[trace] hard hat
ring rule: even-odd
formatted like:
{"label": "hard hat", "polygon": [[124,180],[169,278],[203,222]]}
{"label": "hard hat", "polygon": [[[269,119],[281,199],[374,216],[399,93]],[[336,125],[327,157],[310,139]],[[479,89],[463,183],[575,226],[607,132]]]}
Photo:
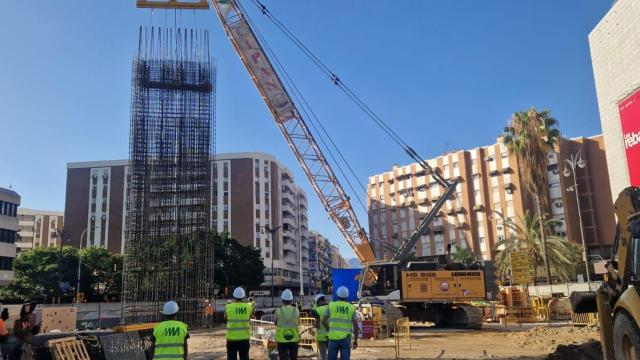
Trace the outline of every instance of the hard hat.
{"label": "hard hat", "polygon": [[349,297],[349,290],[345,286],[341,286],[337,289],[337,293],[336,293],[339,298],[345,299]]}
{"label": "hard hat", "polygon": [[317,294],[314,299],[315,302],[317,303],[320,299],[324,299],[325,295],[323,294]]}
{"label": "hard hat", "polygon": [[282,292],[281,297],[281,299],[285,301],[292,301],[293,299],[293,294],[290,289],[286,289]]}
{"label": "hard hat", "polygon": [[176,314],[179,310],[179,308],[178,304],[174,301],[169,301],[165,303],[161,312],[164,315],[172,315]]}
{"label": "hard hat", "polygon": [[234,289],[233,293],[233,297],[237,299],[243,299],[245,296],[245,292],[243,288],[239,287],[238,287]]}

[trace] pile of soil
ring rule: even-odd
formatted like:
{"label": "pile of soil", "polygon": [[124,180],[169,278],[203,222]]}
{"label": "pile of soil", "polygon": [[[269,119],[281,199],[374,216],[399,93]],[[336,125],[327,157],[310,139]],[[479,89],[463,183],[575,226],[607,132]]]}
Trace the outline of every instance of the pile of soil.
{"label": "pile of soil", "polygon": [[527,348],[544,350],[551,353],[547,359],[602,359],[601,350],[599,339],[600,337],[598,327],[581,327],[565,326],[559,327],[537,326],[526,331],[510,333],[506,335],[511,341],[515,345]]}
{"label": "pile of soil", "polygon": [[544,359],[546,360],[576,359],[585,360],[602,360],[603,358],[601,345],[600,341],[593,340],[579,345],[561,345],[551,354]]}

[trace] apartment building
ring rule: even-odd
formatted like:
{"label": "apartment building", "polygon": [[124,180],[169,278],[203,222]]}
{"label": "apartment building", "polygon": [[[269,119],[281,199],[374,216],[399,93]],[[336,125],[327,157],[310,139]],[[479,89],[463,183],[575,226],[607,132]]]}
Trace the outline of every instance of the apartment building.
{"label": "apartment building", "polygon": [[[250,245],[260,249],[267,269],[265,284],[268,288],[271,283],[271,261],[274,268],[274,285],[279,288],[292,287],[299,288],[302,271],[304,287],[308,288],[310,280],[303,275],[309,271],[308,212],[307,196],[304,190],[296,184],[290,170],[280,164],[272,155],[256,152],[217,154],[212,164],[212,227],[220,232],[227,231],[243,245]],[[267,229],[276,230],[273,235]]]}
{"label": "apartment building", "polygon": [[125,245],[125,230],[126,200],[128,164],[128,160],[112,160],[108,161],[75,162],[67,164],[67,176],[64,218],[65,222],[65,233],[70,239],[72,246],[79,247],[82,240],[82,247],[103,247],[114,253],[124,253]]}
{"label": "apartment building", "polygon": [[339,248],[335,245],[331,245],[331,268],[334,269],[341,269],[348,268],[349,266],[348,262],[346,260],[341,254]]}
{"label": "apartment building", "polygon": [[[291,171],[279,163],[276,158],[268,154],[255,152],[217,154],[211,162],[211,227],[220,232],[227,231],[242,244],[254,246],[260,249],[268,272],[273,261],[275,275],[274,282],[278,287],[299,287],[301,268],[303,275],[308,272],[309,265],[307,195],[295,182]],[[114,253],[124,253],[125,247],[126,196],[128,176],[128,159],[71,163],[67,164],[67,182],[64,218],[66,231],[75,247],[79,245],[83,232],[87,229],[86,235],[82,237],[83,246],[102,246]],[[266,226],[272,229],[278,228],[273,239]],[[303,281],[308,288],[309,280],[303,277]],[[271,278],[267,276],[266,285],[270,285]]]}
{"label": "apartment building", "polygon": [[640,186],[640,120],[640,49],[640,3],[636,0],[617,0],[588,36],[601,122],[603,133],[612,194],[614,201],[622,189],[631,185]]}
{"label": "apartment building", "polygon": [[16,243],[18,253],[19,252],[32,249],[39,247],[60,246],[61,239],[58,235],[56,229],[64,229],[64,212],[56,211],[30,209],[20,207],[17,212],[19,224],[18,240]]}
{"label": "apartment building", "polygon": [[17,233],[19,229],[17,212],[21,202],[20,196],[13,190],[0,187],[0,286],[4,286],[10,283],[14,279],[13,262],[16,256],[16,245]]}
{"label": "apartment building", "polygon": [[[465,150],[451,152],[427,161],[429,165],[441,173],[447,180],[459,179],[453,198],[447,200],[428,230],[416,244],[416,254],[420,256],[444,255],[448,244],[469,248],[487,260],[493,259],[496,243],[510,235],[510,230],[504,226],[503,218],[515,221],[528,210],[533,211],[532,200],[522,189],[518,161],[499,140],[496,144]],[[446,190],[440,185],[417,164],[413,163],[405,166],[394,165],[393,170],[369,177],[369,232],[376,241],[376,252],[381,258],[389,255],[406,240]],[[548,170],[550,214],[561,224],[553,229],[560,236],[568,235],[571,240],[580,243],[577,210],[565,211],[569,195],[566,190],[568,180],[561,179],[561,167],[571,151],[586,146],[588,176],[578,175],[579,189],[607,184],[606,165],[603,160],[604,151],[600,146],[602,136],[587,139],[563,140],[558,150],[550,153]],[[582,208],[582,213],[591,211],[594,217],[601,217],[603,223],[609,223],[611,216],[605,210],[595,213],[593,209],[603,202],[602,197],[594,192],[584,192],[581,197],[589,198],[593,205],[590,209]],[[592,238],[586,242],[595,254],[603,247],[613,239],[603,237],[594,238],[595,231],[584,235]]]}
{"label": "apartment building", "polygon": [[332,264],[332,246],[328,239],[318,232],[313,230],[309,231],[309,272],[311,279],[311,288],[317,291],[319,291],[328,287],[328,282],[330,281]]}

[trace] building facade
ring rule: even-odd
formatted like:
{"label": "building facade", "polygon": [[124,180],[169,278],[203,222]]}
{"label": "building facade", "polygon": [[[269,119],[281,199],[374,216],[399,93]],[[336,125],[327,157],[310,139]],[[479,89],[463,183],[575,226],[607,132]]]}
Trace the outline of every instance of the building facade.
{"label": "building facade", "polygon": [[18,208],[21,202],[21,198],[15,191],[0,187],[0,286],[4,286],[10,283],[14,279],[13,262],[16,256],[16,246],[17,234],[19,229],[18,214]]}
{"label": "building facade", "polygon": [[[212,166],[212,228],[220,232],[227,231],[243,245],[260,248],[266,269],[265,287],[269,287],[271,283],[271,267],[273,262],[274,274],[274,285],[279,288],[290,287],[299,288],[301,272],[304,287],[308,288],[310,282],[308,277],[309,267],[309,258],[307,200],[306,192],[296,184],[290,170],[280,164],[275,157],[268,154],[256,152],[217,154]],[[267,229],[277,229],[273,235]]]}
{"label": "building facade", "polygon": [[331,283],[331,269],[348,268],[349,264],[341,254],[338,247],[334,245],[325,237],[317,231],[311,230],[309,234],[309,271],[311,279],[311,288],[317,292],[327,291]]}
{"label": "building facade", "polygon": [[[416,245],[416,256],[444,255],[448,244],[469,248],[486,260],[494,259],[496,243],[510,235],[511,230],[504,225],[504,218],[516,222],[528,211],[533,211],[532,200],[522,189],[517,158],[509,153],[504,145],[499,143],[466,151],[451,152],[427,161],[431,167],[438,170],[448,180],[460,180],[453,197],[445,203],[426,234],[422,236]],[[376,254],[382,258],[390,256],[394,248],[399,248],[405,239],[409,239],[416,228],[445,190],[416,163],[404,166],[394,166],[393,170],[370,177],[368,186],[369,204],[369,232],[377,245]],[[567,193],[568,180],[561,179],[562,165],[572,151],[586,147],[583,155],[586,159],[588,176],[578,171],[579,189],[590,189],[608,183],[601,136],[588,139],[562,140],[559,150],[548,154],[549,212],[560,224],[553,229],[557,236],[568,235],[571,240],[580,243],[577,211],[572,207],[575,202],[575,194],[569,208],[574,210],[567,213],[565,206],[572,195]],[[603,197],[592,191],[586,191],[580,195],[583,202],[593,204],[588,208],[582,207],[582,215],[593,214],[592,218],[603,218],[602,223],[611,224],[612,213],[607,213],[606,207],[596,213],[593,209],[603,204]],[[599,235],[596,230],[584,235],[592,237],[586,242],[595,254],[614,239]],[[601,220],[593,220],[594,225]]]}
{"label": "building facade", "polygon": [[[268,273],[273,262],[275,275],[274,282],[278,287],[299,287],[301,266],[304,286],[308,287],[309,254],[308,235],[307,195],[295,182],[291,172],[269,154],[254,152],[218,154],[211,162],[211,228],[220,232],[228,232],[242,244],[260,248]],[[83,246],[102,246],[114,253],[124,253],[127,205],[126,196],[129,167],[128,160],[115,160],[75,163],[68,163],[65,211],[65,230],[74,246],[78,246],[83,232],[88,229],[86,236],[82,237]],[[267,227],[274,229],[280,226],[272,239]],[[271,278],[267,272],[265,286],[270,286]]]}
{"label": "building facade", "polygon": [[33,249],[39,247],[60,246],[61,239],[56,230],[64,228],[64,213],[60,211],[39,210],[24,208],[19,208],[17,213],[19,224],[18,240],[16,244],[18,252]]}
{"label": "building facade", "polygon": [[79,247],[82,240],[82,248],[89,246],[103,247],[114,253],[124,253],[125,245],[125,233],[126,197],[128,173],[128,160],[115,160],[111,161],[100,161],[67,163],[67,170],[66,192],[64,217],[65,221],[65,233],[70,239],[73,246]]}
{"label": "building facade", "polygon": [[[618,0],[589,35],[589,41],[601,123],[606,147],[606,156],[611,187],[611,193],[615,200],[620,191],[631,184],[630,170],[634,169],[639,176],[638,163],[640,156],[640,98],[636,99],[634,106],[635,112],[626,119],[621,118],[621,105],[635,93],[637,96],[640,85],[640,18],[640,2],[633,0]],[[640,178],[636,175],[633,185],[640,186]]]}

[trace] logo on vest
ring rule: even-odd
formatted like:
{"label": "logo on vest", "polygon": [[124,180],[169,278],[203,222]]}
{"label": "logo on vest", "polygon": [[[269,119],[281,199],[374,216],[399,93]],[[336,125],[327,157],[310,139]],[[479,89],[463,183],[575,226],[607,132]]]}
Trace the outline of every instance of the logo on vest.
{"label": "logo on vest", "polygon": [[247,314],[247,310],[246,307],[241,307],[243,308],[236,308],[235,311],[236,314],[241,315],[239,314],[245,315]]}
{"label": "logo on vest", "polygon": [[340,314],[348,314],[349,310],[349,307],[345,306],[339,306],[336,308],[336,312]]}
{"label": "logo on vest", "polygon": [[169,328],[165,328],[163,334],[165,336],[178,336],[180,332],[180,329],[177,327],[167,327]]}
{"label": "logo on vest", "polygon": [[636,132],[631,132],[624,134],[624,137],[625,149],[629,149],[635,146],[639,143],[640,143],[640,131]]}

